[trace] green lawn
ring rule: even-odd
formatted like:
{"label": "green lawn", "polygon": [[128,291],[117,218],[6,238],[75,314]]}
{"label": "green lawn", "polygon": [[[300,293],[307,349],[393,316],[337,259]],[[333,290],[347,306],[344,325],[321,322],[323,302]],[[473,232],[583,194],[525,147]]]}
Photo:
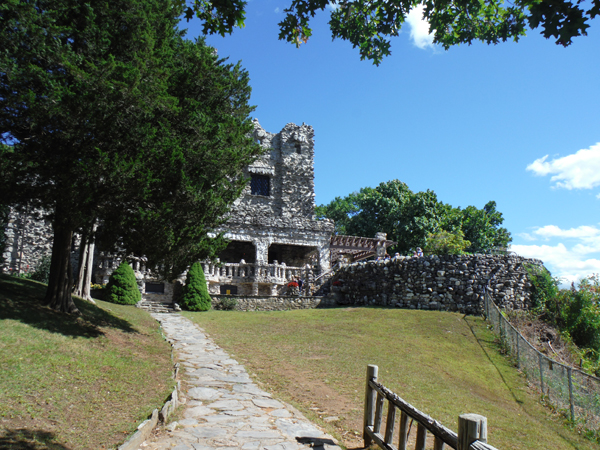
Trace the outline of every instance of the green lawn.
{"label": "green lawn", "polygon": [[347,308],[339,309],[272,312],[244,312],[212,311],[205,313],[184,313],[208,332],[219,344],[245,365],[252,376],[282,399],[293,403],[312,419],[319,421],[328,417],[327,427],[349,447],[357,447],[360,442],[366,368],[369,363],[379,365],[379,381],[419,409],[456,431],[458,416],[463,413],[476,413],[488,417],[488,442],[500,449],[597,449],[597,445],[581,437],[564,426],[563,422],[540,404],[539,395],[529,389],[526,381],[500,352],[493,336],[482,319],[453,313],[373,308]]}
{"label": "green lawn", "polygon": [[0,398],[0,449],[90,449],[113,448],[119,445],[155,407],[160,407],[173,387],[171,353],[170,347],[162,337],[157,323],[146,312],[131,306],[123,306],[98,301],[98,307],[75,298],[75,302],[84,316],[77,318],[52,311],[39,305],[45,291],[45,285],[31,281],[0,275]]}

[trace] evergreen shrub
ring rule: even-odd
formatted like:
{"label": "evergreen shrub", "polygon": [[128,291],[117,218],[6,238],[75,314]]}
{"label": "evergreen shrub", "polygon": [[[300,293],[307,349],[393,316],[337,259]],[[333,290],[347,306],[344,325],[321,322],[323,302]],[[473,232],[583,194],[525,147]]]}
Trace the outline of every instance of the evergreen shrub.
{"label": "evergreen shrub", "polygon": [[186,283],[183,289],[183,294],[181,298],[181,304],[182,308],[192,311],[208,311],[211,307],[211,298],[208,292],[205,276],[200,263],[196,262],[191,267],[188,272],[186,279]]}
{"label": "evergreen shrub", "polygon": [[112,274],[106,287],[105,300],[113,303],[122,304],[134,305],[141,300],[141,294],[138,288],[134,272],[130,265],[126,262],[124,260]]}

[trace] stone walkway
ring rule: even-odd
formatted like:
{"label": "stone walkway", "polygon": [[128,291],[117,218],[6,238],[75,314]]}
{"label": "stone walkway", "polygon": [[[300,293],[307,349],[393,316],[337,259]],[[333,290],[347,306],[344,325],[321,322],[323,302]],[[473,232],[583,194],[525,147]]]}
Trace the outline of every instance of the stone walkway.
{"label": "stone walkway", "polygon": [[152,316],[161,323],[165,335],[173,344],[182,368],[182,395],[186,401],[182,419],[165,427],[170,430],[164,436],[142,443],[141,450],[225,450],[232,449],[255,450],[297,450],[307,448],[322,450],[340,450],[332,437],[324,433],[291,406],[273,399],[270,394],[262,390],[252,382],[244,367],[234,360],[220,348],[195,324],[178,314],[156,314]]}

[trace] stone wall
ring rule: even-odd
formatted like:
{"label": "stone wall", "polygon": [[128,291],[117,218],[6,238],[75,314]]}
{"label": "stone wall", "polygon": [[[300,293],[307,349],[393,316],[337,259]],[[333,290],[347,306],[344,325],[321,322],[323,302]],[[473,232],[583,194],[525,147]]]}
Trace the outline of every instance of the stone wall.
{"label": "stone wall", "polygon": [[51,224],[45,220],[41,210],[33,209],[26,209],[21,213],[14,208],[10,208],[8,223],[5,231],[7,240],[5,248],[3,252],[3,262],[0,268],[0,272],[7,273],[27,273],[32,271],[36,268],[43,256],[51,254],[53,238],[53,232]]}
{"label": "stone wall", "polygon": [[234,310],[243,311],[282,311],[287,310],[310,309],[336,306],[336,302],[332,298],[316,297],[288,296],[270,297],[243,297],[223,295],[211,295],[213,309],[221,309],[221,300],[225,298],[233,298],[238,302]]}
{"label": "stone wall", "polygon": [[379,261],[359,262],[340,268],[331,280],[331,294],[339,305],[370,305],[419,309],[458,311],[463,313],[478,314],[482,312],[484,294],[488,281],[494,301],[500,306],[512,309],[525,309],[530,307],[530,284],[524,264],[542,265],[541,261],[510,255],[463,255],[457,256],[402,257]]}

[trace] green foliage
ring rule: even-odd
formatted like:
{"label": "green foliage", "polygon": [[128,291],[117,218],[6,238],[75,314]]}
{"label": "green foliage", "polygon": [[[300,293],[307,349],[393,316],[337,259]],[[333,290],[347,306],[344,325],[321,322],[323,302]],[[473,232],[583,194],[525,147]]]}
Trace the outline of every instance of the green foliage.
{"label": "green foliage", "polygon": [[234,310],[238,303],[237,299],[233,298],[221,298],[220,305],[221,309],[224,310]]}
{"label": "green foliage", "polygon": [[[226,64],[203,40],[187,41],[176,27],[182,10],[167,0],[127,0],[74,2],[70,0],[9,0],[9,6],[0,6],[0,99],[0,139],[5,145],[0,146],[0,199],[45,208],[53,222],[55,256],[46,301],[54,308],[72,312],[74,305],[64,307],[70,300],[68,256],[73,232],[90,228],[95,221],[102,221],[104,229],[98,246],[110,251],[119,241],[123,250],[148,257],[148,265],[163,267],[165,274],[179,273],[192,261],[210,257],[223,245],[223,240],[207,238],[207,230],[215,228],[246,184],[241,172],[262,150],[251,139],[249,75],[238,65]],[[242,4],[229,2],[234,9]]]}
{"label": "green foliage", "polygon": [[543,319],[553,324],[558,324],[560,320],[560,303],[558,300],[559,288],[558,290],[559,281],[552,277],[551,273],[543,266],[533,265],[529,265],[525,267],[529,275],[529,279],[532,285],[531,292],[532,308],[539,314],[541,314]]}
{"label": "green foliage", "polygon": [[480,210],[470,205],[462,211],[462,229],[466,239],[470,241],[471,243],[467,250],[471,252],[484,251],[497,248],[506,249],[508,245],[512,240],[508,231],[504,228],[500,227],[504,220],[501,213],[496,210],[496,201],[490,201]]}
{"label": "green foliage", "polygon": [[115,271],[111,275],[108,283],[106,287],[105,300],[113,303],[130,305],[134,305],[141,300],[141,294],[138,288],[137,281],[133,270],[127,262],[123,261]]}
{"label": "green foliage", "polygon": [[581,281],[579,285],[579,289],[572,289],[568,291],[570,295],[564,309],[565,330],[569,333],[573,341],[577,346],[587,348],[593,350],[597,360],[600,353],[600,292],[598,289],[598,276],[592,276]]}
{"label": "green foliage", "polygon": [[[441,2],[432,0],[378,0],[374,1],[358,0],[292,0],[288,8],[284,9],[285,17],[279,24],[280,30],[279,39],[288,41],[297,46],[307,42],[311,35],[310,20],[319,12],[329,8],[331,16],[329,23],[333,38],[348,40],[360,53],[361,59],[368,59],[377,65],[390,53],[390,38],[398,35],[411,10],[421,5],[424,9],[424,17],[430,23],[430,30],[434,35],[434,42],[447,49],[451,46],[476,40],[491,44],[511,40],[518,41],[525,33],[527,28],[542,28],[541,34],[546,38],[556,37],[556,43],[565,47],[571,44],[573,37],[587,34],[590,20],[600,14],[600,0],[574,3],[568,0],[521,0],[515,3],[498,0],[474,0]],[[231,33],[234,27],[244,27],[246,1],[194,0],[190,7],[182,0],[177,0],[177,4],[185,8],[185,16],[188,20],[195,15],[204,21],[203,33]]]}
{"label": "green foliage", "polygon": [[207,285],[201,263],[197,262],[190,267],[186,279],[186,283],[183,289],[183,293],[181,299],[181,306],[185,309],[192,311],[208,311],[211,307],[211,298],[208,292]]}
{"label": "green foliage", "polygon": [[445,255],[449,254],[456,255],[463,254],[465,249],[470,246],[471,243],[467,240],[465,240],[462,230],[460,230],[454,233],[443,231],[433,234],[429,234],[427,237],[427,243],[423,249],[426,254],[432,254]]}
{"label": "green foliage", "polygon": [[571,341],[580,349],[582,357],[588,370],[597,371],[600,363],[600,283],[597,275],[582,279],[577,289],[574,285],[568,290],[559,290],[557,281],[545,268],[532,265],[527,267],[532,288],[533,313],[540,315],[541,319],[557,327],[566,339]]}
{"label": "green foliage", "polygon": [[31,274],[30,278],[36,281],[42,282],[47,284],[49,280],[51,260],[51,256],[46,253],[40,260],[34,270]]}
{"label": "green foliage", "polygon": [[[443,233],[447,240],[453,236],[459,246],[469,241],[468,247],[460,250],[471,251],[475,250],[482,251],[493,249],[499,246],[505,248],[511,238],[507,230],[499,226],[503,221],[502,214],[496,211],[496,203],[491,201],[481,210],[471,206],[463,210],[438,201],[436,194],[430,190],[415,193],[410,190],[406,184],[396,179],[379,184],[376,188],[366,187],[343,198],[337,197],[327,205],[321,205],[316,208],[317,217],[334,219],[337,234],[374,237],[377,232],[386,232],[389,239],[399,243],[389,251],[407,254],[417,247],[425,248],[428,236]],[[462,242],[457,240],[458,236],[463,236]]]}

